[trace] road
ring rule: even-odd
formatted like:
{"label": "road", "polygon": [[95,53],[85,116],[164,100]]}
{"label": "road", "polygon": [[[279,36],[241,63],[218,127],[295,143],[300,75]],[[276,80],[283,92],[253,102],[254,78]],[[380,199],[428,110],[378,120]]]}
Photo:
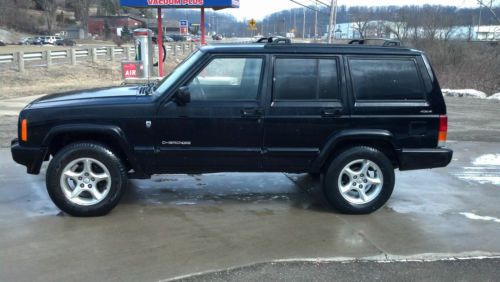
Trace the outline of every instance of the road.
{"label": "road", "polygon": [[[348,280],[357,280],[352,271],[362,268],[369,274],[370,269],[386,269],[395,273],[408,273],[407,278],[428,277],[454,278],[461,271],[469,269],[467,277],[481,280],[498,279],[498,260],[479,258],[500,256],[500,143],[463,141],[449,143],[456,153],[452,163],[448,168],[397,173],[395,192],[386,206],[372,215],[356,216],[341,215],[327,208],[317,181],[306,175],[224,173],[201,175],[159,175],[150,180],[130,181],[128,192],[118,207],[106,217],[82,219],[63,215],[52,203],[44,189],[44,175],[33,176],[25,174],[25,168],[13,163],[7,149],[0,150],[0,281],[93,281],[155,281],[243,266],[232,270],[205,274],[190,278],[196,280],[228,279],[271,280],[278,277],[301,280],[297,273],[310,274],[312,280],[324,280],[329,277]],[[430,276],[411,276],[413,267],[403,260],[437,260],[420,265]],[[476,258],[461,264],[444,258]],[[348,265],[340,265],[335,261],[348,261]],[[378,266],[380,260],[390,265]]]}

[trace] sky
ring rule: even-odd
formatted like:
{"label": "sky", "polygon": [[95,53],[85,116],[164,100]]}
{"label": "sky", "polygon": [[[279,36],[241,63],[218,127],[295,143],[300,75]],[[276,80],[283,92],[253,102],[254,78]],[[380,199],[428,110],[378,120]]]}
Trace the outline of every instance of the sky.
{"label": "sky", "polygon": [[[300,5],[295,4],[288,0],[240,0],[240,9],[227,9],[220,12],[232,14],[240,20],[253,18],[259,20],[272,13],[282,10],[301,7]],[[461,7],[477,7],[478,5],[476,0],[389,0],[377,1],[375,5],[373,0],[358,0],[354,1],[342,0],[338,0],[338,5],[355,6],[381,6],[396,5],[400,6],[405,5],[422,5],[426,4],[441,5],[447,5]],[[315,0],[295,0],[298,2],[305,4],[312,4]],[[330,3],[330,0],[320,0],[321,2]]]}

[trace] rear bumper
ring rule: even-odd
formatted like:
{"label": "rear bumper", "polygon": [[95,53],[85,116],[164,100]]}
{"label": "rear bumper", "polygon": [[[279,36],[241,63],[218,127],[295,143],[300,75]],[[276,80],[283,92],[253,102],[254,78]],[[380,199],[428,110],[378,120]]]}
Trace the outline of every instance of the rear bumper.
{"label": "rear bumper", "polygon": [[17,163],[23,165],[27,167],[27,173],[32,174],[39,174],[41,166],[45,158],[47,152],[47,148],[35,147],[25,147],[20,145],[18,139],[11,140],[11,152],[13,160]]}
{"label": "rear bumper", "polygon": [[402,149],[399,153],[399,170],[411,170],[431,168],[446,167],[451,161],[453,154],[453,150],[446,148],[437,148],[433,149]]}

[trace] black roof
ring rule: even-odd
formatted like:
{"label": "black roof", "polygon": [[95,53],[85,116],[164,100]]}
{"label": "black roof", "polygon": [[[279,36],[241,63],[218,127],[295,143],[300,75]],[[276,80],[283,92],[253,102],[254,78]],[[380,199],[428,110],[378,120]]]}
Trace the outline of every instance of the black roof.
{"label": "black roof", "polygon": [[216,53],[239,53],[243,52],[248,53],[298,53],[337,54],[362,54],[413,55],[418,55],[422,53],[421,51],[404,47],[385,47],[373,45],[359,45],[337,44],[317,44],[305,43],[283,44],[267,44],[253,43],[251,44],[215,44],[202,47],[201,50],[205,52]]}

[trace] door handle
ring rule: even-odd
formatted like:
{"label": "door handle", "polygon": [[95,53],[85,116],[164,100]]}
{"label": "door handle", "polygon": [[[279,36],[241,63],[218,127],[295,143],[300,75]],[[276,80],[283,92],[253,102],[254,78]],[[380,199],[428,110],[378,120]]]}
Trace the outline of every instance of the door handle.
{"label": "door handle", "polygon": [[242,109],[241,112],[242,117],[260,117],[262,114],[261,110],[256,108],[250,108],[246,109]]}
{"label": "door handle", "polygon": [[342,113],[342,109],[329,108],[327,109],[323,109],[322,112],[322,116],[327,117],[331,117],[340,116]]}

